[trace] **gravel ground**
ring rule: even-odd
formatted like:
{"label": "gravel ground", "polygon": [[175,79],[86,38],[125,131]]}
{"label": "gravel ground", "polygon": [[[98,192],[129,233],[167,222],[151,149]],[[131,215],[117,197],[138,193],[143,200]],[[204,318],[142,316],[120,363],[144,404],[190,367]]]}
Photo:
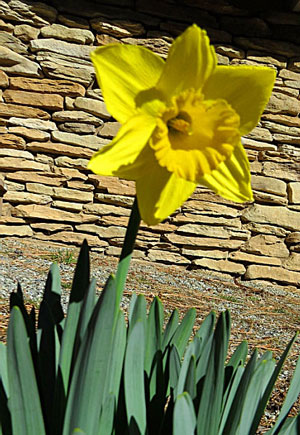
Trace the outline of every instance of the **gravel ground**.
{"label": "gravel ground", "polygon": [[[156,294],[160,297],[167,313],[177,307],[182,315],[191,307],[195,307],[197,311],[196,328],[211,310],[218,312],[230,308],[232,320],[232,328],[230,350],[234,350],[243,339],[247,339],[249,346],[249,353],[256,346],[262,354],[265,350],[271,350],[277,358],[294,334],[300,330],[300,291],[293,287],[279,287],[264,283],[239,283],[229,276],[223,276],[205,271],[196,270],[188,271],[181,267],[161,265],[139,260],[132,261],[122,304],[126,311],[132,291],[143,293],[149,302]],[[57,261],[60,268],[63,288],[62,301],[65,310],[79,248],[67,247],[58,244],[34,241],[29,239],[7,238],[0,241],[0,298],[7,302],[10,292],[16,290],[17,280],[19,280],[26,300],[35,304],[41,300],[47,273],[52,262]],[[276,391],[272,397],[272,404],[267,410],[264,424],[268,425],[274,420],[286,391],[288,383],[300,352],[300,340],[298,337],[278,382]],[[116,270],[117,260],[91,252],[92,275],[96,278],[99,292],[109,275]],[[300,401],[292,412],[300,412]],[[7,307],[1,310],[6,313]],[[264,433],[263,429],[258,433]]]}

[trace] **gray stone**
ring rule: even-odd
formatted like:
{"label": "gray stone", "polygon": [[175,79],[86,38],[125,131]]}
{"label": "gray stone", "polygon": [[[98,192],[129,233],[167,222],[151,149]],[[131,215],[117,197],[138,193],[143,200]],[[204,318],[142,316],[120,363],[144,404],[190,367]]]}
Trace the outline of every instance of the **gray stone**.
{"label": "gray stone", "polygon": [[41,69],[38,63],[34,62],[15,52],[4,46],[0,46],[0,68],[4,71],[9,73],[18,74],[22,76],[33,77],[41,77]]}
{"label": "gray stone", "polygon": [[287,95],[280,93],[273,93],[270,98],[269,102],[266,108],[266,111],[276,114],[278,113],[283,114],[287,114],[298,115],[300,111],[300,101],[295,98],[287,96]]}
{"label": "gray stone", "polygon": [[31,170],[50,172],[50,168],[49,165],[22,158],[21,158],[8,157],[4,159],[0,159],[0,170],[13,171],[14,171],[22,169],[22,171],[33,171]]}
{"label": "gray stone", "polygon": [[145,34],[145,29],[142,24],[123,20],[114,20],[112,23],[103,18],[93,18],[90,22],[93,29],[100,33],[108,34],[117,37],[123,38],[131,36],[140,36]]}
{"label": "gray stone", "polygon": [[254,197],[254,201],[257,203],[267,204],[286,205],[288,204],[288,200],[287,197],[285,197],[279,196],[264,192],[254,190],[253,193]]}
{"label": "gray stone", "polygon": [[98,204],[88,204],[84,205],[84,210],[90,213],[100,215],[110,215],[125,216],[129,216],[130,214],[130,209],[125,208],[123,207],[115,206],[108,204],[100,204],[96,203]]}
{"label": "gray stone", "polygon": [[41,28],[41,35],[45,38],[52,38],[64,41],[77,43],[82,44],[90,44],[94,42],[94,36],[92,32],[88,30],[82,29],[71,29],[63,25],[54,23],[52,25]]}
{"label": "gray stone", "polygon": [[66,56],[70,56],[81,59],[90,60],[90,52],[95,48],[92,46],[85,46],[58,40],[51,38],[49,39],[39,39],[31,41],[30,44],[31,49],[33,52],[46,51],[64,55]]}
{"label": "gray stone", "polygon": [[101,120],[98,118],[86,112],[82,111],[77,111],[73,110],[75,111],[64,111],[54,112],[52,115],[52,120],[58,122],[82,122],[84,123],[96,125],[96,126],[101,125]]}
{"label": "gray stone", "polygon": [[40,195],[27,192],[9,191],[3,196],[4,200],[11,203],[26,204],[48,204],[52,202],[52,198],[50,196],[46,195]]}
{"label": "gray stone", "polygon": [[282,267],[268,266],[254,265],[250,265],[247,269],[245,276],[246,279],[263,279],[272,280],[289,284],[293,284],[300,285],[300,273],[286,270]]}
{"label": "gray stone", "polygon": [[56,200],[52,202],[52,205],[53,207],[72,212],[81,212],[83,209],[83,204],[76,202],[78,203],[68,201]]}
{"label": "gray stone", "polygon": [[170,252],[162,250],[156,249],[149,249],[147,257],[148,257],[150,261],[168,263],[180,265],[187,265],[191,262],[188,259],[183,256],[179,254],[174,252]]}
{"label": "gray stone", "polygon": [[38,130],[47,131],[52,131],[57,129],[56,125],[54,122],[50,121],[46,121],[38,119],[33,118],[29,118],[25,119],[23,118],[11,117],[8,122],[9,126],[10,125],[29,128]]}
{"label": "gray stone", "polygon": [[293,204],[300,204],[300,182],[296,182],[292,183],[289,183],[288,186],[288,194],[289,202]]}
{"label": "gray stone", "polygon": [[159,38],[136,39],[134,39],[136,38],[123,38],[121,42],[132,45],[140,45],[145,47],[165,58],[167,57],[170,46],[170,43],[169,43],[163,39]]}
{"label": "gray stone", "polygon": [[31,237],[33,234],[33,232],[29,225],[0,225],[0,235],[3,236],[7,236],[14,237],[12,236],[23,237]]}
{"label": "gray stone", "polygon": [[111,117],[110,113],[107,111],[105,103],[101,101],[95,100],[91,98],[79,97],[77,97],[74,103],[74,104],[76,108],[87,112],[104,119],[110,119]]}
{"label": "gray stone", "polygon": [[37,39],[40,32],[40,30],[36,28],[26,24],[22,24],[20,25],[16,25],[14,28],[14,35],[16,36],[24,42],[29,42],[30,40]]}
{"label": "gray stone", "polygon": [[90,124],[71,122],[65,122],[67,123],[59,124],[59,127],[58,125],[59,130],[68,133],[72,133],[76,134],[78,133],[83,135],[95,133],[96,129],[95,125]]}
{"label": "gray stone", "polygon": [[256,235],[244,244],[240,249],[248,253],[268,256],[272,257],[285,258],[289,256],[289,251],[282,239],[272,235]]}
{"label": "gray stone", "polygon": [[74,15],[64,14],[59,14],[57,17],[58,22],[62,23],[64,25],[72,28],[81,29],[85,29],[89,30],[90,26],[88,20],[85,19]]}
{"label": "gray stone", "polygon": [[285,182],[276,178],[260,176],[258,175],[253,175],[251,178],[251,184],[253,189],[256,190],[273,194],[285,197],[286,195],[287,190],[287,186]]}
{"label": "gray stone", "polygon": [[55,160],[55,164],[60,167],[72,168],[80,170],[85,170],[87,169],[87,165],[89,161],[88,159],[79,158],[77,159],[64,156],[60,157],[57,157]]}
{"label": "gray stone", "polygon": [[300,165],[297,161],[293,162],[284,162],[280,163],[269,161],[264,161],[262,173],[266,176],[276,178],[288,181],[300,181]]}
{"label": "gray stone", "polygon": [[16,53],[21,54],[27,54],[27,46],[20,41],[19,39],[5,31],[0,31],[0,44],[1,46],[11,50]]}
{"label": "gray stone", "polygon": [[201,237],[185,236],[177,234],[171,234],[166,235],[165,237],[169,242],[187,247],[188,246],[195,246],[201,248],[215,248],[220,249],[218,248],[231,249],[238,249],[244,242],[240,240],[233,240],[223,239],[208,237]]}
{"label": "gray stone", "polygon": [[56,9],[44,3],[40,2],[33,2],[25,0],[20,1],[18,0],[10,0],[8,3],[3,1],[0,2],[0,17],[5,19],[33,25],[37,27],[41,27],[55,21],[57,13]]}
{"label": "gray stone", "polygon": [[274,144],[273,144],[266,142],[261,142],[256,140],[250,139],[247,137],[243,137],[243,140],[242,140],[244,147],[248,149],[261,151],[264,150],[277,150],[277,146]]}
{"label": "gray stone", "polygon": [[211,249],[205,249],[207,250],[202,249],[182,248],[182,253],[184,256],[201,258],[205,257],[215,259],[227,259],[228,255],[228,252],[226,251]]}
{"label": "gray stone", "polygon": [[23,137],[29,141],[48,141],[50,137],[50,135],[48,132],[42,131],[36,129],[14,126],[16,127],[9,127],[8,131],[17,135],[19,135]]}
{"label": "gray stone", "polygon": [[10,77],[10,89],[14,89],[30,91],[51,94],[58,94],[62,96],[74,97],[81,96],[85,94],[85,88],[79,84],[70,81],[64,80],[37,79],[32,78],[16,77]]}
{"label": "gray stone", "polygon": [[300,224],[299,213],[290,210],[285,207],[277,206],[268,206],[264,205],[254,204],[243,211],[242,215],[243,219],[249,222],[253,222],[257,223],[278,225],[278,226],[294,231],[300,231]]}
{"label": "gray stone", "polygon": [[72,145],[77,146],[87,147],[92,149],[96,151],[103,147],[105,145],[111,141],[101,138],[94,135],[82,135],[71,133],[64,132],[60,131],[52,131],[52,139],[55,141],[61,142]]}
{"label": "gray stone", "polygon": [[262,120],[262,124],[269,130],[274,133],[285,134],[287,134],[291,136],[300,136],[300,128],[298,127],[289,126],[281,124],[274,122]]}
{"label": "gray stone", "polygon": [[228,273],[236,275],[242,275],[245,273],[246,269],[242,264],[235,263],[228,260],[215,260],[207,258],[203,258],[201,259],[197,259],[193,261],[193,264],[203,268],[209,269],[222,272],[224,273]]}
{"label": "gray stone", "polygon": [[269,39],[259,38],[255,38],[235,37],[234,40],[237,45],[247,50],[250,49],[258,50],[259,51],[271,53],[272,55],[277,54],[288,57],[294,57],[299,55],[299,47],[295,44],[283,41],[278,41]]}
{"label": "gray stone", "polygon": [[231,260],[246,263],[255,264],[263,264],[281,266],[282,263],[280,258],[273,257],[267,256],[269,257],[265,257],[258,255],[251,254],[243,252],[235,251],[237,252],[233,252],[229,253],[228,258]]}
{"label": "gray stone", "polygon": [[283,263],[283,267],[287,268],[287,269],[300,272],[300,253],[293,252]]}
{"label": "gray stone", "polygon": [[112,137],[116,136],[121,126],[122,125],[118,122],[106,122],[102,128],[101,129],[99,134],[102,136],[107,137]]}

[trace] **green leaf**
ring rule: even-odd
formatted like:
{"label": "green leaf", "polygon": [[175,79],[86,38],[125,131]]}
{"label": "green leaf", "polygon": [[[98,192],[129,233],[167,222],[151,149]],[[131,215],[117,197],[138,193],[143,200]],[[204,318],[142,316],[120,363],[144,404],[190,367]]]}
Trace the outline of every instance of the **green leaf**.
{"label": "green leaf", "polygon": [[277,434],[277,429],[280,427],[287,417],[290,410],[294,403],[297,399],[299,395],[300,391],[300,358],[298,358],[297,364],[294,373],[285,399],[279,415],[277,419],[276,423],[272,429],[271,433]]}
{"label": "green leaf", "polygon": [[249,433],[255,434],[255,432],[250,432],[256,412],[260,402],[261,397],[264,395],[265,390],[272,375],[274,370],[275,364],[274,360],[265,360],[261,362],[254,372],[249,383],[245,396],[245,399],[243,403],[242,411],[238,428],[235,435],[244,435]]}
{"label": "green leaf", "polygon": [[282,355],[275,369],[263,396],[259,404],[256,415],[253,421],[253,424],[251,430],[252,433],[255,433],[259,424],[260,420],[262,416],[268,401],[274,386],[280,372],[289,352],[297,336],[296,334],[290,341],[288,345]]}
{"label": "green leaf", "polygon": [[299,435],[300,429],[300,413],[297,417],[293,418],[287,418],[285,422],[282,426],[279,432],[275,432],[279,435]]}
{"label": "green leaf", "polygon": [[177,397],[175,404],[173,418],[173,435],[194,435],[196,426],[196,417],[192,400],[188,393],[185,392]]}
{"label": "green leaf", "polygon": [[29,346],[25,324],[21,313],[19,307],[13,307],[8,328],[7,341],[7,360],[9,387],[10,392],[9,403],[9,408],[11,413],[13,432],[14,434],[35,435],[44,435],[45,431],[40,400]]}
{"label": "green leaf", "polygon": [[186,391],[189,393],[193,400],[196,395],[196,357],[199,353],[199,350],[201,346],[201,341],[199,337],[195,336],[193,340],[189,345],[186,351],[179,375],[178,382],[177,386],[174,393],[176,397]]}
{"label": "green leaf", "polygon": [[102,407],[99,425],[98,433],[99,435],[103,435],[105,434],[109,435],[113,433],[113,427],[115,408],[115,398],[114,394],[110,393],[106,398]]}
{"label": "green leaf", "polygon": [[225,432],[223,432],[224,428],[226,422],[233,403],[236,397],[237,391],[238,388],[245,369],[244,368],[243,366],[239,366],[235,372],[233,377],[231,379],[226,391],[226,398],[223,399],[223,411],[218,433],[221,434],[225,434]]}
{"label": "green leaf", "polygon": [[74,275],[67,315],[65,320],[59,363],[65,391],[67,391],[69,382],[71,365],[73,354],[73,350],[80,313],[83,300],[86,292],[89,286],[90,276],[90,265],[88,247],[86,240],[85,240],[82,245],[78,259]]}
{"label": "green leaf", "polygon": [[7,347],[4,343],[0,342],[0,376],[4,389],[6,396],[9,397],[9,385],[8,381],[7,364]]}
{"label": "green leaf", "polygon": [[145,398],[144,375],[144,362],[145,340],[145,333],[143,321],[138,319],[135,323],[129,335],[125,358],[124,371],[124,381],[125,397],[128,425],[132,424],[138,428],[141,434],[146,433],[146,409]]}
{"label": "green leaf", "polygon": [[224,365],[228,347],[229,339],[230,321],[229,312],[222,312],[219,317],[214,334],[214,336],[203,386],[197,418],[197,435],[214,435],[217,433],[219,424],[221,417],[222,400],[223,396],[224,380]]}
{"label": "green leaf", "polygon": [[[53,263],[50,267],[49,273],[48,274],[44,292],[43,297],[43,301],[47,303],[54,321],[53,324],[58,324],[64,319],[64,315],[61,303],[61,284],[59,268],[57,264]],[[39,321],[42,321],[41,317],[42,313],[40,311],[39,316]]]}
{"label": "green leaf", "polygon": [[181,367],[181,363],[179,354],[177,350],[176,346],[172,345],[170,350],[169,357],[169,376],[170,388],[175,389],[178,383],[178,380]]}
{"label": "green leaf", "polygon": [[144,328],[145,332],[146,330],[146,324],[147,320],[146,311],[146,301],[144,296],[140,294],[135,298],[135,302],[133,306],[132,307],[132,312],[130,318],[128,330],[128,337],[131,333],[131,331],[135,325],[136,322],[142,321]]}
{"label": "green leaf", "polygon": [[148,376],[149,376],[152,365],[156,354],[161,348],[162,331],[163,321],[163,309],[162,304],[158,297],[155,297],[151,305],[148,316],[146,326],[146,339],[145,362],[145,370]]}
{"label": "green leaf", "polygon": [[116,287],[114,278],[110,277],[95,307],[91,321],[90,321],[81,345],[75,364],[69,392],[63,429],[63,434],[68,435],[73,430],[78,427],[89,434],[96,434],[98,430],[101,407],[105,400],[104,394],[106,390],[106,382],[109,382],[110,358],[117,319],[114,317],[115,311]]}
{"label": "green leaf", "polygon": [[172,313],[164,331],[163,335],[162,344],[162,351],[164,351],[166,347],[170,342],[177,328],[178,328],[179,318],[178,310],[176,308]]}
{"label": "green leaf", "polygon": [[170,342],[171,346],[172,344],[176,345],[180,358],[182,357],[187,344],[192,332],[195,320],[196,315],[196,311],[194,308],[190,308],[184,317],[181,323],[176,330]]}

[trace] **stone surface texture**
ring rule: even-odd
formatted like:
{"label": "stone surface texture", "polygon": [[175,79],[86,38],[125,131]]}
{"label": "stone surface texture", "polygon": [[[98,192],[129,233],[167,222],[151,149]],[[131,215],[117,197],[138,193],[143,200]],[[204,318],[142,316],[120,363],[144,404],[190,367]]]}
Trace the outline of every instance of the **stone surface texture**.
{"label": "stone surface texture", "polygon": [[[274,13],[269,18],[261,13],[235,7],[227,0],[217,2],[184,0],[180,2],[138,1],[124,7],[124,0],[113,0],[113,7],[108,7],[108,2],[98,0],[90,9],[83,0],[76,1],[76,15],[72,2],[63,3],[54,0],[46,2],[0,0],[0,178],[4,180],[7,191],[4,195],[0,231],[1,237],[22,237],[78,245],[86,238],[92,248],[108,255],[119,255],[135,192],[135,183],[113,177],[98,176],[87,171],[86,165],[93,152],[108,144],[121,127],[109,113],[96,83],[90,53],[95,47],[117,42],[144,46],[165,59],[173,39],[193,22],[206,29],[216,50],[219,63],[225,65],[265,65],[277,71],[277,81],[268,105],[258,125],[243,141],[251,164],[252,184],[255,199],[253,204],[235,204],[222,199],[205,188],[199,187],[185,204],[163,223],[149,229],[143,222],[138,235],[136,256],[146,261],[204,269],[246,280],[259,280],[296,286],[300,285],[300,41],[294,28],[300,24],[300,12],[291,12],[282,24],[282,15]],[[277,27],[283,25],[284,31],[277,33]]]}

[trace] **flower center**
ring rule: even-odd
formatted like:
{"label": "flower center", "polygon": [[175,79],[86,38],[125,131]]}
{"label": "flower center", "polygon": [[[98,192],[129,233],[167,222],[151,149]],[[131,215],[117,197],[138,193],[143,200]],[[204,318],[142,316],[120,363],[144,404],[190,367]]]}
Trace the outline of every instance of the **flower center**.
{"label": "flower center", "polygon": [[190,89],[173,98],[171,105],[163,110],[158,120],[157,126],[150,140],[150,145],[153,149],[157,160],[159,164],[180,177],[197,183],[202,176],[209,173],[230,156],[234,148],[240,141],[239,126],[240,122],[238,114],[234,110],[225,100],[205,100],[203,95]]}

